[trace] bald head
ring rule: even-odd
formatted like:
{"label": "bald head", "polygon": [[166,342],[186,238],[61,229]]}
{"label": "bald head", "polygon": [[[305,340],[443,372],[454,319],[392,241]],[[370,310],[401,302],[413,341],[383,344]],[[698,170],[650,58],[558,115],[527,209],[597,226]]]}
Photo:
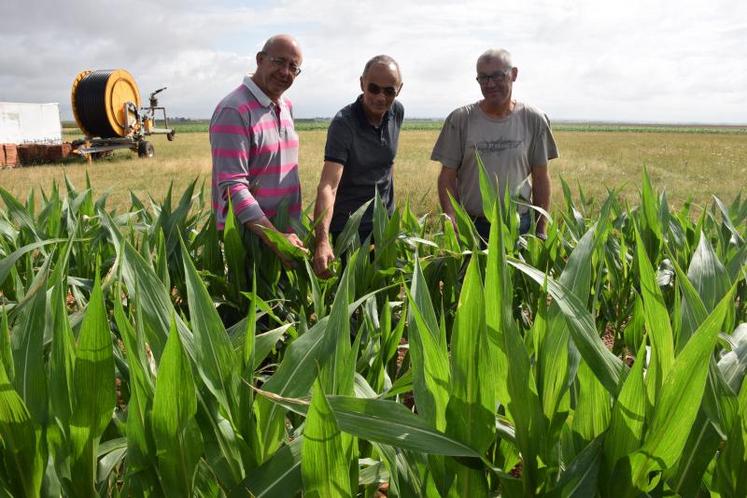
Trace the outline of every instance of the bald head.
{"label": "bald head", "polygon": [[484,53],[480,55],[477,61],[477,66],[480,66],[482,64],[492,62],[498,62],[505,67],[513,67],[511,55],[507,50],[503,49],[487,49]]}
{"label": "bald head", "polygon": [[284,91],[292,85],[296,77],[301,72],[302,54],[299,44],[291,35],[281,34],[269,38],[265,43],[262,49],[256,56],[257,68],[251,79],[272,100],[277,102]]}
{"label": "bald head", "polygon": [[285,50],[290,49],[296,51],[300,57],[301,53],[300,45],[297,40],[290,35],[284,34],[279,34],[271,37],[266,41],[261,51],[265,53],[270,53],[274,50]]}

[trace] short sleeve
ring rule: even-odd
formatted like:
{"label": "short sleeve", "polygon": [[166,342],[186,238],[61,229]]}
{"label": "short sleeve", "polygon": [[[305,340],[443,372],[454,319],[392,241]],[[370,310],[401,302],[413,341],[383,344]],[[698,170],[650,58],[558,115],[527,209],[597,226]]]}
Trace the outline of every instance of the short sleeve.
{"label": "short sleeve", "polygon": [[404,119],[404,107],[402,103],[397,100],[396,102],[395,100],[395,109],[394,107],[395,114],[395,118],[398,126],[401,127],[403,123]]}
{"label": "short sleeve", "polygon": [[549,161],[558,157],[558,152],[556,143],[553,135],[548,117],[544,113],[540,113],[537,117],[528,159],[531,166],[543,166],[548,165]]}
{"label": "short sleeve", "polygon": [[324,157],[325,161],[335,162],[343,165],[347,165],[349,159],[352,146],[352,130],[338,114],[332,121],[328,129]]}
{"label": "short sleeve", "polygon": [[464,126],[465,120],[462,113],[457,110],[451,113],[447,118],[444,123],[431,155],[431,160],[440,162],[445,167],[455,169],[459,168],[462,163],[464,155],[464,137],[465,133]]}

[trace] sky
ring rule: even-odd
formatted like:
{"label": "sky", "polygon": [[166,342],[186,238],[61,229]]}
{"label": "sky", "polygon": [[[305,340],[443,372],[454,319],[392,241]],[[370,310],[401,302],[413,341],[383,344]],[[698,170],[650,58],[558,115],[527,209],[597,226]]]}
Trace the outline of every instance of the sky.
{"label": "sky", "polygon": [[293,101],[296,118],[331,117],[360,93],[359,76],[366,61],[376,54],[389,54],[401,65],[404,84],[400,97],[409,118],[442,118],[455,108],[478,100],[481,96],[475,78],[475,59],[488,48],[509,49],[518,72],[513,97],[543,109],[552,121],[590,121],[662,123],[747,124],[747,3],[743,0],[647,0],[465,1],[370,1],[295,0],[255,1],[219,0],[127,0],[4,0],[0,26],[0,102],[59,102],[63,119],[71,119],[70,90],[75,76],[82,70],[125,68],[136,78],[144,102],[149,92],[167,85],[159,100],[171,117],[209,118],[218,101],[255,69],[255,55],[269,36],[282,32],[296,36],[304,51],[303,71],[286,95]]}

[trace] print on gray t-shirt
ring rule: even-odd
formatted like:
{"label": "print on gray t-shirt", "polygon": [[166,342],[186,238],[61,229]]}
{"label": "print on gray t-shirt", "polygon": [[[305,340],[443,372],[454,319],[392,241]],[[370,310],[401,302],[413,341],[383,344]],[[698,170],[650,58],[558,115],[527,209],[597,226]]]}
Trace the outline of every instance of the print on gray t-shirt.
{"label": "print on gray t-shirt", "polygon": [[[531,167],[547,165],[550,160],[559,156],[547,116],[537,108],[517,102],[512,113],[504,118],[491,118],[481,110],[477,102],[455,110],[447,117],[432,153],[431,159],[442,163],[445,167],[457,169],[457,183],[459,200],[470,215],[483,216],[482,202],[479,185],[479,172],[475,154],[477,150],[494,185],[497,177],[500,196],[503,200],[505,189],[509,188],[511,196],[531,201],[531,186],[528,179],[531,173]],[[520,205],[517,210],[522,214],[529,209]]]}

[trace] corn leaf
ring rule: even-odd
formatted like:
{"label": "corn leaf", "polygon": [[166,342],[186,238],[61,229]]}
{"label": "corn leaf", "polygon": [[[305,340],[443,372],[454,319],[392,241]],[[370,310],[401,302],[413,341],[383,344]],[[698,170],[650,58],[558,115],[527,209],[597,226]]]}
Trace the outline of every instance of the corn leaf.
{"label": "corn leaf", "polygon": [[572,427],[574,434],[578,437],[577,446],[585,447],[606,430],[610,422],[611,410],[611,400],[609,394],[592,373],[586,363],[582,362],[578,370],[577,381],[577,396],[573,418]]}
{"label": "corn leaf", "polygon": [[19,328],[15,330],[12,337],[14,358],[14,386],[37,425],[45,426],[47,422],[48,410],[47,387],[46,377],[44,369],[43,346],[47,305],[46,282],[46,264],[45,269],[41,271],[37,277],[40,285],[34,290],[29,290],[30,306],[23,317]]}
{"label": "corn leaf", "polygon": [[477,258],[473,256],[469,264],[459,301],[455,321],[454,329],[451,336],[451,394],[447,408],[447,418],[449,422],[449,433],[473,447],[485,452],[492,442],[495,431],[495,387],[489,383],[492,373],[487,355],[488,349],[488,341],[485,323],[484,293]]}
{"label": "corn leaf", "polygon": [[[148,263],[135,249],[129,242],[125,242],[122,254],[122,278],[126,284],[129,295],[136,296],[141,307],[144,320],[144,329],[147,335],[147,340],[152,350],[155,360],[159,360],[166,342],[170,320],[169,315],[173,309],[168,291]],[[176,317],[178,329],[184,338],[187,334],[191,337],[191,333],[180,318]],[[186,334],[182,332],[186,329]]]}
{"label": "corn leaf", "polygon": [[[329,324],[331,317],[325,317],[292,343],[286,350],[283,360],[277,370],[263,386],[265,390],[287,397],[297,397],[307,395],[316,377],[315,365],[322,364],[327,355],[331,354],[334,341],[325,339],[327,333],[335,335]],[[370,297],[376,295],[381,289],[365,295],[350,304],[347,308],[347,319]]]}
{"label": "corn leaf", "polygon": [[738,400],[738,411],[729,432],[725,447],[720,451],[717,463],[716,482],[716,488],[721,495],[734,497],[747,496],[747,475],[744,471],[747,466],[747,383],[744,383],[739,393]]}
{"label": "corn leaf", "polygon": [[401,404],[391,401],[340,396],[329,396],[327,399],[339,428],[360,438],[404,449],[432,454],[481,458],[481,454],[469,446],[434,429],[423,417],[414,414]]}
{"label": "corn leaf", "polygon": [[194,378],[190,362],[182,347],[180,337],[173,322],[160,364],[154,394],[152,417],[152,429],[157,451],[159,471],[164,489],[170,494],[182,496],[192,496],[194,477],[198,461],[202,452],[202,437],[195,421],[195,415],[197,411],[197,400]]}
{"label": "corn leaf", "polygon": [[245,440],[250,440],[251,434],[253,427],[253,412],[252,408],[253,400],[253,393],[249,386],[253,385],[254,377],[256,345],[256,314],[257,308],[254,296],[256,296],[256,274],[253,273],[252,290],[252,299],[250,299],[248,313],[246,320],[245,336],[241,358],[241,380],[242,384],[239,387],[239,410],[238,414],[240,431]]}
{"label": "corn leaf", "polygon": [[210,391],[217,399],[225,411],[228,419],[232,421],[235,416],[236,404],[235,396],[238,383],[236,372],[237,363],[230,340],[208,292],[194,265],[182,240],[181,244],[191,324],[194,340],[195,363],[200,377]]}
{"label": "corn leaf", "polygon": [[[487,332],[485,324],[484,291],[482,286],[477,257],[473,256],[469,264],[459,300],[454,327],[451,337],[451,385],[452,389],[446,411],[447,425],[447,434],[475,448],[482,453],[492,444],[495,436],[495,425],[496,387],[492,380],[492,371],[490,363]],[[482,472],[462,466],[457,471],[458,478],[457,491],[461,496],[487,496],[487,483]]]}
{"label": "corn leaf", "polygon": [[416,259],[411,289],[406,291],[409,303],[408,314],[409,351],[411,357],[413,373],[413,387],[415,399],[420,414],[436,429],[444,430],[446,426],[445,414],[449,397],[450,374],[446,344],[442,343],[437,320],[430,298],[427,286],[418,262]]}
{"label": "corn leaf", "polygon": [[66,239],[54,239],[50,240],[46,240],[32,243],[20,248],[9,254],[0,260],[0,287],[5,281],[5,280],[20,258],[26,254],[47,245],[66,242]]}
{"label": "corn leaf", "polygon": [[[0,195],[5,203],[7,208],[7,212],[12,220],[16,222],[21,228],[27,228],[33,235],[35,239],[40,240],[40,236],[39,234],[31,213],[11,194],[4,189],[0,187]],[[3,282],[0,279],[0,284]]]}
{"label": "corn leaf", "polygon": [[714,348],[719,331],[733,298],[733,287],[693,335],[676,359],[669,374],[663,383],[659,400],[654,408],[653,417],[644,438],[644,443],[640,450],[633,454],[631,460],[631,469],[632,481],[641,491],[647,491],[650,486],[647,475],[653,470],[667,468],[673,465],[680,456],[698,412],[705,388],[709,364],[709,358]]}
{"label": "corn leaf", "polygon": [[363,216],[373,200],[372,199],[359,207],[350,217],[344,226],[342,231],[335,242],[334,253],[335,257],[338,258],[352,247],[354,247],[354,243],[358,238],[358,231]]}
{"label": "corn leaf", "polygon": [[50,407],[53,416],[61,422],[63,427],[69,426],[73,409],[74,391],[74,373],[75,355],[73,342],[74,338],[65,306],[65,302],[67,287],[63,272],[67,261],[58,261],[58,266],[55,272],[55,285],[51,294],[52,322],[52,349],[49,362]]}
{"label": "corn leaf", "polygon": [[22,399],[10,384],[4,365],[0,362],[0,463],[0,479],[10,496],[21,498],[30,498],[39,496],[45,464],[45,456],[42,451],[41,444],[41,431],[37,430],[34,422]]}
{"label": "corn leaf", "polygon": [[[336,332],[343,320],[348,320],[354,311],[371,296],[375,295],[375,292],[366,295],[347,306],[347,313],[331,312],[329,316],[323,318],[296,340],[286,349],[283,360],[278,368],[264,385],[263,389],[281,396],[293,398],[307,395],[317,376],[318,367],[324,364],[334,352]],[[260,451],[260,463],[266,461],[268,457],[278,449],[283,437],[284,427],[283,413],[278,406],[264,399],[258,399],[256,403],[259,432],[254,446]],[[351,269],[350,264],[345,270],[341,279],[345,280]],[[342,300],[344,296],[339,295],[335,300]]]}
{"label": "corn leaf", "polygon": [[[575,372],[570,371],[578,367],[578,359],[571,357],[579,355],[574,343],[569,342],[570,333],[568,324],[557,304],[553,304],[550,310],[547,326],[548,332],[541,338],[538,350],[537,383],[540,390],[544,415],[548,421],[554,421],[555,428],[565,416],[559,412],[561,408],[564,396]],[[588,299],[591,289],[591,266],[592,256],[595,246],[595,235],[599,230],[597,225],[593,225],[582,237],[570,255],[559,280],[565,287],[571,290],[581,303]]]}
{"label": "corn leaf", "polygon": [[126,424],[128,475],[134,477],[131,481],[133,488],[145,495],[160,487],[159,480],[155,467],[155,459],[150,457],[157,454],[150,427],[150,412],[153,400],[154,386],[149,370],[141,321],[137,321],[138,331],[134,328],[125,315],[121,300],[114,299],[114,319],[127,351],[127,357],[130,376],[130,397],[127,409],[127,420]]}
{"label": "corn leaf", "polygon": [[[509,363],[506,354],[505,344],[503,336],[505,329],[512,326],[511,302],[512,298],[510,281],[505,263],[503,238],[498,236],[498,230],[503,230],[502,223],[492,223],[488,244],[488,254],[485,281],[485,321],[489,343],[489,353],[491,357],[494,371],[493,379],[496,390],[496,401],[505,404],[510,400],[507,383]],[[500,214],[493,213],[493,219],[500,219]]]}
{"label": "corn leaf", "polygon": [[611,394],[616,395],[621,385],[625,372],[625,367],[621,360],[614,355],[607,349],[597,333],[592,316],[583,303],[564,285],[549,277],[545,273],[517,260],[508,259],[507,263],[522,271],[538,284],[543,285],[546,281],[548,292],[558,304],[570,327],[572,337],[582,357],[586,362],[603,385]]}
{"label": "corn leaf", "polygon": [[0,363],[6,368],[6,373],[11,383],[14,376],[14,364],[11,343],[9,324],[7,311],[4,305],[0,317]]}
{"label": "corn leaf", "polygon": [[703,302],[707,311],[712,311],[730,287],[730,278],[725,268],[718,258],[713,248],[705,234],[701,232],[700,239],[696,250],[692,257],[688,271],[687,277],[692,283]]}
{"label": "corn leaf", "polygon": [[647,393],[650,405],[656,405],[660,393],[661,385],[668,374],[674,361],[674,340],[669,315],[651,263],[647,256],[640,236],[636,233],[636,248],[642,299],[644,308],[646,326],[651,347],[651,354],[650,367],[647,380]]}
{"label": "corn leaf", "polygon": [[570,463],[561,475],[560,478],[552,490],[547,494],[547,498],[567,498],[591,496],[595,496],[598,488],[597,483],[600,466],[603,438],[599,437],[591,441]]}
{"label": "corn leaf", "polygon": [[477,163],[479,175],[479,186],[484,216],[492,223],[495,223],[501,219],[494,217],[495,212],[493,208],[498,196],[496,190],[498,186],[498,180],[496,176],[490,177],[487,171],[477,148],[475,146],[475,158]]}
{"label": "corn leaf", "polygon": [[96,461],[99,438],[111,420],[115,404],[114,389],[114,361],[112,351],[112,340],[100,283],[97,277],[79,334],[74,370],[74,382],[75,400],[71,420],[70,435],[72,447],[71,484],[77,495],[93,494],[96,480]]}
{"label": "corn leaf", "polygon": [[[636,450],[640,447],[643,436],[646,406],[646,399],[644,377],[645,355],[645,345],[642,345],[638,352],[633,366],[623,385],[621,390],[612,408],[610,421],[604,441],[605,471],[606,476],[610,476],[615,465],[620,459]],[[616,486],[615,480],[609,480],[608,486]]]}
{"label": "corn leaf", "polygon": [[342,435],[338,427],[329,404],[325,396],[321,381],[317,380],[312,391],[312,397],[304,428],[304,442],[302,450],[301,470],[304,484],[304,496],[319,498],[352,497],[346,452],[343,444]]}
{"label": "corn leaf", "polygon": [[303,437],[297,437],[290,443],[281,447],[264,465],[248,472],[246,478],[229,494],[229,498],[242,498],[249,495],[258,498],[285,498],[298,495],[303,486],[301,471],[301,453],[303,445]]}
{"label": "corn leaf", "polygon": [[[501,294],[500,301],[502,308],[503,346],[508,362],[508,374],[507,385],[509,396],[507,407],[515,423],[516,439],[517,446],[522,455],[523,466],[522,479],[525,493],[532,494],[538,485],[538,461],[540,442],[546,433],[547,428],[538,396],[536,382],[531,368],[529,355],[518,329],[507,309],[509,305],[511,280],[508,274],[504,246],[502,223],[492,223],[489,238],[489,254],[498,260],[498,264],[488,269],[497,272],[497,276],[490,279],[499,286]],[[496,203],[494,217],[498,220],[502,219],[500,203]]]}

